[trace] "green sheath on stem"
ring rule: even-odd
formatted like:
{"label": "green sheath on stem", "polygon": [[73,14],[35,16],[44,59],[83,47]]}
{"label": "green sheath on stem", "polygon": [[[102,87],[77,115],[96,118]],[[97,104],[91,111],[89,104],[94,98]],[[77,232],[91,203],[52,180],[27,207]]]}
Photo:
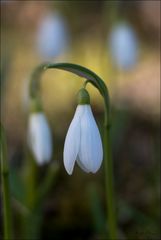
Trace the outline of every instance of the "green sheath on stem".
{"label": "green sheath on stem", "polygon": [[10,201],[11,199],[9,183],[9,171],[7,157],[7,145],[6,143],[5,132],[0,122],[0,149],[1,165],[1,169],[2,187],[3,207],[3,217],[4,235],[4,239],[6,240],[10,240],[14,238],[12,238],[11,223],[11,205]]}
{"label": "green sheath on stem", "polygon": [[78,93],[77,96],[77,100],[79,105],[91,104],[90,103],[90,98],[89,94],[85,88],[81,88]]}

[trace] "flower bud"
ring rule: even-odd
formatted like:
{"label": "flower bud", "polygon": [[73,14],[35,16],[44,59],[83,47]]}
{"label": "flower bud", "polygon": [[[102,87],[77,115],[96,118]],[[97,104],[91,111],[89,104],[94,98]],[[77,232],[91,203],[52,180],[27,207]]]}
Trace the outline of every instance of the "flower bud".
{"label": "flower bud", "polygon": [[49,127],[45,116],[42,111],[38,113],[34,113],[30,114],[29,118],[28,135],[28,143],[31,150],[37,162],[37,163],[41,165],[50,161],[52,154],[52,139],[51,132]]}
{"label": "flower bud", "polygon": [[125,70],[132,68],[135,65],[138,58],[138,42],[136,34],[133,28],[129,25],[124,23],[117,24],[119,25],[114,26],[110,34],[110,46],[111,56],[114,63],[119,67]]}
{"label": "flower bud", "polygon": [[48,59],[60,56],[60,55],[65,53],[69,45],[69,37],[68,28],[65,19],[60,14],[55,12],[54,14],[49,12],[44,16],[40,22],[40,25],[38,29],[36,42],[36,46],[39,52],[43,59]]}
{"label": "flower bud", "polygon": [[28,127],[28,141],[29,147],[31,150],[38,164],[43,164],[49,162],[51,158],[52,154],[52,138],[51,131],[44,113],[43,114],[41,103],[39,98],[32,98],[30,104],[30,111]]}

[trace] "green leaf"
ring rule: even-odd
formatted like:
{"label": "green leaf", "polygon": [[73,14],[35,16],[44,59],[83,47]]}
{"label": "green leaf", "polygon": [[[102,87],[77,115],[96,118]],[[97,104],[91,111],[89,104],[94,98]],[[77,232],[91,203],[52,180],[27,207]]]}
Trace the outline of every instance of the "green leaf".
{"label": "green leaf", "polygon": [[56,180],[59,169],[59,165],[56,163],[52,163],[54,164],[50,164],[48,168],[47,172],[42,182],[41,183],[40,187],[37,190],[37,194],[35,204],[38,205],[42,202],[43,199],[47,194],[50,190],[51,186],[52,187]]}
{"label": "green leaf", "polygon": [[99,192],[96,184],[94,183],[90,183],[87,189],[89,197],[89,202],[91,210],[92,216],[93,221],[96,233],[99,234],[105,234],[106,230],[105,228],[106,226],[106,221],[102,206],[102,205]]}
{"label": "green leaf", "polygon": [[19,175],[17,170],[16,169],[12,169],[12,171],[10,171],[10,182],[11,192],[12,194],[16,199],[17,200],[23,204],[24,204],[25,200],[25,189],[22,179]]}

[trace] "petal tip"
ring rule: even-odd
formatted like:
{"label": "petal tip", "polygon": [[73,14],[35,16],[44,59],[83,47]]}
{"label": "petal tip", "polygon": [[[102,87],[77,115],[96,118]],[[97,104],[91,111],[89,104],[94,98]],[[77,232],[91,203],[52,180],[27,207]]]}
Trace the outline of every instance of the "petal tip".
{"label": "petal tip", "polygon": [[70,175],[71,176],[73,172],[73,169],[68,169],[65,165],[65,169],[69,176]]}

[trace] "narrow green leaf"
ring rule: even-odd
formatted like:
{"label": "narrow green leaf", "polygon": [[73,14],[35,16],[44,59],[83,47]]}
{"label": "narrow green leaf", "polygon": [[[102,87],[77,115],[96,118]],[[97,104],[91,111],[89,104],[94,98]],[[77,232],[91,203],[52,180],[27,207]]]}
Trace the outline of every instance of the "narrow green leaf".
{"label": "narrow green leaf", "polygon": [[10,180],[11,192],[12,194],[16,199],[17,200],[23,204],[25,203],[25,189],[22,178],[19,175],[18,171],[16,169],[12,169],[12,171],[10,173]]}

